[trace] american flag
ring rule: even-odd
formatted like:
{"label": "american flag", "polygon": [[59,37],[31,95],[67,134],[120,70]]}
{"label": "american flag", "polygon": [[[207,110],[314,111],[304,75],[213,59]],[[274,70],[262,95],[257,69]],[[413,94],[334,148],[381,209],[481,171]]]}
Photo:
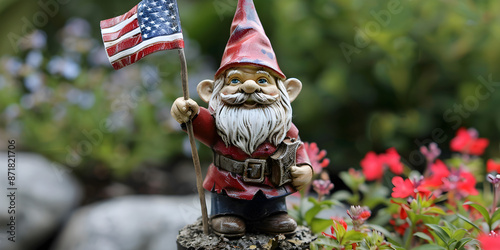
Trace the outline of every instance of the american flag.
{"label": "american flag", "polygon": [[105,48],[110,62],[116,71],[119,69],[134,63],[147,55],[157,51],[184,48],[184,44],[176,0],[143,0],[128,12],[120,16],[113,18],[101,21],[100,25]]}

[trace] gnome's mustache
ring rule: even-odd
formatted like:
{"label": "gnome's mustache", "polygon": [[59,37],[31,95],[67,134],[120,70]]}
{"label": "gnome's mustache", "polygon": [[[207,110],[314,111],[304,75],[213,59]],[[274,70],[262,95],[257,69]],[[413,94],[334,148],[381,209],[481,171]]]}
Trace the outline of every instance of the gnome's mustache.
{"label": "gnome's mustache", "polygon": [[248,101],[253,101],[259,104],[266,105],[272,104],[272,103],[276,102],[279,97],[279,95],[277,95],[273,96],[258,92],[255,92],[251,94],[244,93],[240,93],[230,94],[226,95],[222,93],[220,95],[223,102],[230,105],[237,105],[242,104]]}

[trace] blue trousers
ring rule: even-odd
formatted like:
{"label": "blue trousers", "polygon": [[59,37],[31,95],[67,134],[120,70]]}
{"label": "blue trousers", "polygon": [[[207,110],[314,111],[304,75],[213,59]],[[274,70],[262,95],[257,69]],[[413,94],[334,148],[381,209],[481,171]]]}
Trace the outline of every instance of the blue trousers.
{"label": "blue trousers", "polygon": [[270,199],[266,198],[262,192],[258,192],[252,200],[235,199],[230,197],[223,193],[220,194],[212,193],[211,202],[211,216],[224,215],[236,215],[242,217],[247,220],[259,220],[276,213],[281,212],[287,212],[286,204],[286,200],[285,196]]}

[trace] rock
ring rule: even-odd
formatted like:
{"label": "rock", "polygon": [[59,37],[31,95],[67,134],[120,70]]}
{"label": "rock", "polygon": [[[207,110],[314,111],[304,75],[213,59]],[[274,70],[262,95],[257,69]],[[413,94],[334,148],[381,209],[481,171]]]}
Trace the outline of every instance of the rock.
{"label": "rock", "polygon": [[192,223],[201,215],[199,200],[197,195],[177,197],[144,195],[142,196],[125,196],[97,203],[81,208],[75,212],[54,245],[53,250],[98,250],[102,249],[111,250],[154,250],[175,249],[177,232],[187,224]]}
{"label": "rock", "polygon": [[262,249],[267,250],[276,249],[291,250],[295,249],[300,250],[305,249],[309,249],[310,245],[317,237],[311,233],[310,229],[303,226],[299,226],[294,234],[288,236],[280,235],[272,236],[274,235],[248,233],[243,237],[236,239],[228,239],[217,235],[213,233],[206,235],[203,232],[201,218],[195,223],[187,226],[180,230],[177,240],[179,250],[184,249],[196,250],[201,249]]}
{"label": "rock", "polygon": [[[0,229],[0,249],[19,250],[34,249],[51,237],[81,200],[81,187],[75,179],[66,173],[67,171],[60,165],[52,163],[43,157],[35,154],[16,152],[15,157],[15,170],[11,171],[16,175],[12,187],[7,179],[8,171],[8,157],[7,152],[0,152],[0,189]],[[4,226],[11,223],[11,216],[15,216],[15,244],[7,239],[12,235],[6,234],[7,230]],[[7,190],[7,188],[17,188],[17,190]],[[13,192],[10,198],[6,196]]]}

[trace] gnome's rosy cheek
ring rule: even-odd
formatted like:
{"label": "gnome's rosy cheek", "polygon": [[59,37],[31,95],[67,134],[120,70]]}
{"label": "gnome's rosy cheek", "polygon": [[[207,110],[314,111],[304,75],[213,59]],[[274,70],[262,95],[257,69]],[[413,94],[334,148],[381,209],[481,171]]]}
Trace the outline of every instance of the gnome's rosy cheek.
{"label": "gnome's rosy cheek", "polygon": [[275,96],[280,95],[280,92],[278,88],[275,85],[273,86],[262,87],[261,89],[263,93],[268,95]]}
{"label": "gnome's rosy cheek", "polygon": [[221,89],[221,93],[225,95],[229,95],[237,93],[239,88],[237,87],[239,86],[233,86],[227,85],[229,86],[226,86]]}

